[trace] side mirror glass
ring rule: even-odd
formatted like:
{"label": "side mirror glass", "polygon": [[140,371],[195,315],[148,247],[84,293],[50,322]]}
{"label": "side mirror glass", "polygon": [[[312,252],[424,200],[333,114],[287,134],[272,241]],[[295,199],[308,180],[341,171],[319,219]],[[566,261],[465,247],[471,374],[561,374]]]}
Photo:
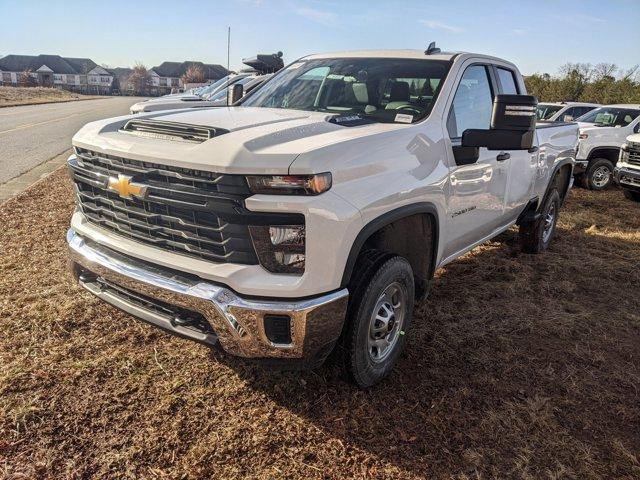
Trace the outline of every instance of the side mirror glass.
{"label": "side mirror glass", "polygon": [[639,123],[635,125],[634,130],[633,128],[634,133],[639,133],[640,131],[640,123]]}
{"label": "side mirror glass", "polygon": [[228,104],[231,105],[235,104],[236,102],[242,98],[243,94],[243,85],[237,84],[233,84],[232,86],[228,88]]}

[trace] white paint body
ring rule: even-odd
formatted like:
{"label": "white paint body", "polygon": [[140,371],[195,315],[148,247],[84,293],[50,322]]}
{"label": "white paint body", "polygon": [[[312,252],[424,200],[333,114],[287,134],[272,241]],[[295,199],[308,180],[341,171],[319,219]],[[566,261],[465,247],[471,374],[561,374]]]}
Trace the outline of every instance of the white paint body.
{"label": "white paint body", "polygon": [[[626,126],[612,127],[599,127],[592,124],[579,122],[580,132],[581,136],[586,135],[588,136],[579,140],[576,159],[583,161],[588,159],[592,151],[597,148],[612,148],[619,149],[625,141],[626,137],[635,132],[640,122],[640,116],[639,116]],[[616,107],[640,110],[640,105],[636,104],[621,104],[619,105],[608,105],[608,107]]]}
{"label": "white paint body", "polygon": [[[498,162],[496,156],[499,152],[481,148],[479,160],[472,165],[458,166],[454,160],[451,141],[446,130],[446,119],[458,84],[466,67],[479,62],[505,66],[516,72],[520,90],[525,91],[521,75],[513,64],[496,58],[472,54],[441,54],[427,57],[453,62],[430,115],[416,124],[376,123],[347,128],[326,121],[332,114],[296,110],[240,107],[185,110],[120,117],[88,124],[74,136],[74,146],[126,158],[223,173],[246,174],[305,174],[332,172],[333,184],[329,191],[317,196],[254,195],[246,200],[246,208],[259,212],[295,212],[304,214],[306,223],[306,268],[302,276],[272,274],[259,265],[219,264],[174,253],[133,241],[91,224],[78,212],[73,215],[72,228],[82,235],[116,250],[156,264],[191,273],[225,285],[242,295],[290,298],[318,295],[340,287],[348,256],[357,234],[372,220],[399,207],[424,202],[432,203],[437,210],[440,236],[435,266],[442,266],[513,225],[530,200],[543,198],[555,163],[573,157],[577,139],[576,124],[547,127],[537,130],[538,152],[512,151],[510,160]],[[118,130],[131,118],[144,118],[225,128],[229,133],[202,143],[194,144],[129,135]],[[381,51],[377,52],[349,52],[325,57],[343,56],[425,58],[421,51]]]}

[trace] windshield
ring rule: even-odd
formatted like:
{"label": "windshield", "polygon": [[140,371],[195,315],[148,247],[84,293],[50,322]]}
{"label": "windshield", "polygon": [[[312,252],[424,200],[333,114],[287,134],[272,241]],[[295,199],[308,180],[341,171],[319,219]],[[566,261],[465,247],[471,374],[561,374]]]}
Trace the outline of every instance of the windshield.
{"label": "windshield", "polygon": [[564,107],[560,105],[544,104],[538,104],[536,111],[536,116],[537,120],[542,121],[550,119],[553,115]]}
{"label": "windshield", "polygon": [[428,116],[435,101],[441,84],[449,68],[449,62],[432,60],[381,58],[332,58],[296,62],[283,70],[243,102],[244,106],[326,112],[344,115],[356,115],[369,117],[378,121],[411,123]]}
{"label": "windshield", "polygon": [[600,107],[602,108],[597,108],[577,119],[577,121],[595,124],[599,126],[613,126],[624,127],[628,125],[636,118],[640,115],[640,110],[611,107]]}
{"label": "windshield", "polygon": [[197,93],[201,96],[214,92],[217,88],[221,86],[227,82],[231,76],[232,75],[228,75],[218,80],[212,84],[202,87],[201,88]]}

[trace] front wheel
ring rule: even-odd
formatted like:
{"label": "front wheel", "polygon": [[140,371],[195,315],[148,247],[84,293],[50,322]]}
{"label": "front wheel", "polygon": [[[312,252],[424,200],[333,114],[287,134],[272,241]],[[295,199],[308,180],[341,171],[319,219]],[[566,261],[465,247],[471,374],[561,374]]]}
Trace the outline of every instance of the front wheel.
{"label": "front wheel", "polygon": [[359,270],[365,274],[359,276],[353,284],[353,295],[350,301],[345,335],[343,343],[345,366],[353,381],[361,388],[370,387],[379,382],[388,375],[397,361],[404,345],[406,332],[410,324],[414,305],[415,290],[413,272],[407,260],[399,256],[374,254],[369,254],[361,260],[367,264],[365,268]]}
{"label": "front wheel", "polygon": [[526,253],[540,253],[546,250],[550,244],[554,236],[561,203],[558,190],[554,189],[549,192],[544,201],[539,217],[534,221],[520,226],[520,239],[522,250]]}
{"label": "front wheel", "polygon": [[585,180],[587,188],[594,190],[603,190],[609,187],[613,181],[613,175],[614,165],[610,160],[603,158],[597,158],[590,162],[585,175]]}

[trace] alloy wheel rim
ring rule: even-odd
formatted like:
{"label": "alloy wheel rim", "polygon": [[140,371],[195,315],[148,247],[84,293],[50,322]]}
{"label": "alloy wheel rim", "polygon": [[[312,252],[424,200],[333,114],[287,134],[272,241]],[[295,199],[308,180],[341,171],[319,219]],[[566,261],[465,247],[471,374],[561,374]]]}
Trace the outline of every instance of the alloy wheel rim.
{"label": "alloy wheel rim", "polygon": [[552,234],[554,226],[556,213],[556,208],[555,203],[551,203],[545,214],[544,219],[543,238],[543,242],[546,243],[548,242]]}
{"label": "alloy wheel rim", "polygon": [[385,288],[377,301],[370,320],[368,340],[368,350],[370,359],[375,363],[380,363],[387,359],[393,350],[402,332],[402,329],[406,315],[407,301],[407,293],[400,283],[394,282]]}
{"label": "alloy wheel rim", "polygon": [[603,165],[594,170],[592,177],[593,179],[593,184],[597,187],[601,188],[608,184],[610,180],[611,172],[609,168]]}

